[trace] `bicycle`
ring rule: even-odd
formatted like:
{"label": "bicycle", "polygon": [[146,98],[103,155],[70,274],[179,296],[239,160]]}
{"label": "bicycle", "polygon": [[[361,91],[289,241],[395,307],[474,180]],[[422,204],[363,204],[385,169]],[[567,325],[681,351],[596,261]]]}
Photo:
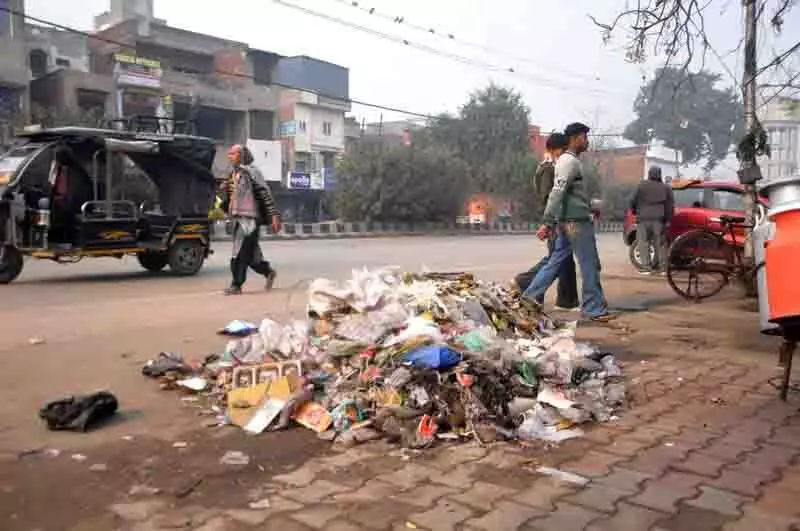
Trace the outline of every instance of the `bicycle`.
{"label": "bicycle", "polygon": [[[696,229],[683,234],[674,240],[669,249],[667,261],[667,279],[670,286],[677,294],[688,300],[696,302],[712,297],[717,294],[729,284],[731,279],[741,281],[750,292],[754,289],[757,270],[764,264],[753,265],[745,264],[743,257],[743,248],[738,245],[734,227],[752,228],[745,224],[744,216],[719,216],[719,221],[723,226],[723,231],[717,232],[707,229]],[[726,240],[725,235],[730,235],[730,241]]]}

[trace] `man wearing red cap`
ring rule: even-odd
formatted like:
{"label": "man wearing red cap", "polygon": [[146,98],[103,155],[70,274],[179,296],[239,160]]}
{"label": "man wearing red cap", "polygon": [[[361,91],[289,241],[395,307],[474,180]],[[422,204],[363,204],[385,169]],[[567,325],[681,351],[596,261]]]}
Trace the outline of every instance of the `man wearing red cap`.
{"label": "man wearing red cap", "polygon": [[276,276],[276,272],[269,262],[264,259],[259,244],[260,228],[269,221],[275,234],[281,230],[280,215],[270,189],[259,170],[253,164],[253,155],[245,146],[233,145],[228,153],[228,158],[234,168],[227,179],[223,190],[222,207],[233,222],[233,251],[231,261],[232,283],[224,292],[228,295],[237,295],[242,293],[242,287],[246,279],[248,267],[265,277],[267,290],[272,289]]}

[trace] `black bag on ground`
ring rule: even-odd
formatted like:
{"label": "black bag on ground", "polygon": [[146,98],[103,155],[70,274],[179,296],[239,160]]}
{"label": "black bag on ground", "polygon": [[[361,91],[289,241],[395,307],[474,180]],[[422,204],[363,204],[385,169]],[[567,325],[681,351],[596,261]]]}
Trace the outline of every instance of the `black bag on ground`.
{"label": "black bag on ground", "polygon": [[110,418],[117,412],[118,402],[115,396],[108,392],[103,391],[88,395],[71,397],[46,404],[39,412],[39,417],[46,421],[49,430],[67,430],[84,432],[96,425]]}

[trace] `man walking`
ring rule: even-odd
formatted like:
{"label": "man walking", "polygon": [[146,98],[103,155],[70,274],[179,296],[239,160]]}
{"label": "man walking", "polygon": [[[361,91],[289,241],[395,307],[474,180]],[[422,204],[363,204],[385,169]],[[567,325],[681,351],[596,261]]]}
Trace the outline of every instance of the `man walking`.
{"label": "man walking", "polygon": [[225,290],[225,295],[237,295],[242,293],[242,287],[246,280],[248,267],[266,278],[266,290],[272,289],[276,276],[276,272],[269,262],[264,259],[259,244],[260,228],[269,221],[274,232],[279,232],[281,228],[280,216],[270,189],[259,170],[253,166],[253,155],[245,146],[235,145],[229,150],[228,157],[233,169],[225,184],[222,201],[224,209],[233,223],[233,251],[230,265],[232,274],[231,286]]}
{"label": "man walking", "polygon": [[572,258],[573,252],[578,262],[582,278],[582,293],[581,310],[585,317],[593,321],[606,322],[614,318],[609,312],[600,279],[600,263],[596,242],[593,219],[595,215],[589,195],[591,187],[584,176],[579,156],[588,149],[588,135],[590,128],[582,123],[574,123],[567,126],[564,133],[568,140],[567,149],[556,162],[554,187],[550,193],[544,215],[544,223],[536,235],[542,240],[549,239],[555,230],[556,236],[553,252],[523,295],[537,302],[542,300],[547,289],[555,280],[567,260]]}
{"label": "man walking", "polygon": [[[544,211],[555,180],[555,162],[564,152],[567,146],[567,139],[562,133],[552,133],[546,141],[544,159],[538,168],[534,178],[535,199],[540,209]],[[578,296],[575,265],[574,258],[570,255],[559,272],[558,277],[556,304],[556,309],[565,310],[579,309],[580,303]],[[525,290],[530,284],[540,270],[548,261],[554,250],[557,235],[554,231],[547,240],[548,254],[528,271],[517,276],[516,281],[521,290]],[[541,304],[544,302],[543,297],[537,301]]]}
{"label": "man walking", "polygon": [[[639,184],[632,200],[632,209],[637,218],[637,242],[639,254],[640,273],[648,275],[656,272],[665,270],[667,257],[666,248],[668,227],[672,220],[674,200],[671,187],[663,182],[661,167],[651,167],[648,172],[648,178]],[[654,249],[654,264],[651,260],[650,248]]]}

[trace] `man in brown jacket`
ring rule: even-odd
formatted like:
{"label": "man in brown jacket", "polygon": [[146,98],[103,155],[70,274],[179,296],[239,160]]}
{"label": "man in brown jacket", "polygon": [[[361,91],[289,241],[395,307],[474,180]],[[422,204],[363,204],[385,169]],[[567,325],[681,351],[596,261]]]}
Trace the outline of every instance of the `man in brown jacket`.
{"label": "man in brown jacket", "polygon": [[279,212],[270,189],[260,172],[253,164],[253,155],[245,146],[235,145],[229,150],[228,157],[234,169],[226,181],[222,196],[223,209],[233,221],[233,251],[231,261],[232,283],[224,292],[228,295],[237,295],[242,293],[242,287],[246,280],[248,267],[265,277],[267,290],[272,289],[276,276],[276,272],[269,262],[264,259],[259,244],[260,229],[265,223],[270,223],[275,234],[281,230],[281,221]]}

